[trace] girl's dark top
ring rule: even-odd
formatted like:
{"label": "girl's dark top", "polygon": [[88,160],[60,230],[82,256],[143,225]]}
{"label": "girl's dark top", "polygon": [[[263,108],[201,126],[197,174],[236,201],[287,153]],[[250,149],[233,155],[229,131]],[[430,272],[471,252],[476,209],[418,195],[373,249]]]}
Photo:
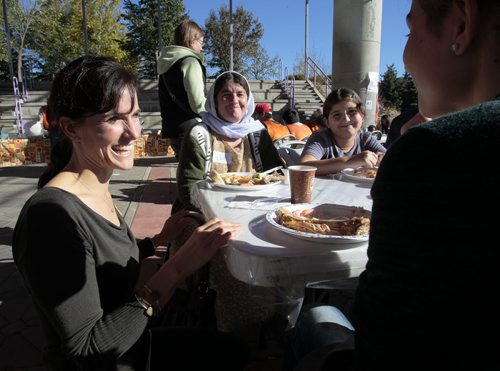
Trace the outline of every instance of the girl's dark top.
{"label": "girl's dark top", "polygon": [[367,269],[360,277],[355,306],[356,347],[361,369],[384,370],[394,369],[401,370],[459,370],[500,369],[500,301],[496,298],[500,284],[500,247],[498,231],[498,211],[500,207],[500,172],[498,149],[500,134],[500,100],[497,99],[414,127],[394,142],[383,159],[371,191],[373,202]]}
{"label": "girl's dark top", "polygon": [[154,253],[154,248],[147,239],[139,248],[133,235],[120,215],[120,226],[114,225],[93,211],[74,195],[60,189],[48,187],[40,190],[27,201],[20,214],[13,236],[13,253],[15,262],[22,275],[39,314],[47,341],[45,360],[52,369],[104,369],[113,368],[116,360],[124,355],[141,336],[148,322],[143,310],[134,297],[134,290],[138,277],[140,260]]}

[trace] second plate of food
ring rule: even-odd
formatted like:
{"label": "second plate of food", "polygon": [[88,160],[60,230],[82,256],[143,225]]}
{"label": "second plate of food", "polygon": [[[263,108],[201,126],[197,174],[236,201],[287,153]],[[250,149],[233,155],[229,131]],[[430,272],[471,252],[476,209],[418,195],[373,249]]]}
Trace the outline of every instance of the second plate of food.
{"label": "second plate of food", "polygon": [[266,189],[282,183],[281,177],[271,174],[262,175],[258,173],[244,172],[227,172],[229,173],[216,174],[219,176],[212,176],[213,182],[213,186],[223,189],[241,191],[256,191]]}
{"label": "second plate of food", "polygon": [[279,208],[266,213],[266,220],[275,228],[283,232],[301,239],[323,243],[352,243],[363,242],[368,240],[371,213],[361,207],[332,204],[297,204]]}
{"label": "second plate of food", "polygon": [[357,169],[348,168],[341,171],[342,176],[347,179],[352,180],[372,183],[377,175],[378,167],[370,168],[364,168],[362,167]]}

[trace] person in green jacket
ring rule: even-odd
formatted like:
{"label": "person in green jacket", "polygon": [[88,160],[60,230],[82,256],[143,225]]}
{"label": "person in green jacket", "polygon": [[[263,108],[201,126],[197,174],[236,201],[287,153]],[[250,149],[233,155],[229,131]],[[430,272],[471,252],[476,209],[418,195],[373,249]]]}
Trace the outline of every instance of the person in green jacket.
{"label": "person in green jacket", "polygon": [[169,138],[170,145],[178,157],[183,136],[189,128],[198,122],[200,114],[204,109],[205,99],[205,77],[204,56],[202,52],[203,42],[203,33],[200,27],[193,21],[185,19],[176,29],[174,35],[174,44],[164,47],[158,59],[157,70],[159,77],[159,98],[162,120],[162,138]]}
{"label": "person in green jacket", "polygon": [[[177,174],[178,198],[173,207],[173,213],[184,209],[200,212],[199,206],[191,199],[191,191],[196,182],[206,179],[215,173],[236,172],[261,172],[283,164],[267,130],[261,122],[252,118],[255,106],[254,99],[247,80],[240,74],[230,70],[218,76],[207,94],[206,111],[201,114],[202,121],[193,127],[184,138],[180,155]],[[274,309],[269,306],[264,307],[248,295],[246,287],[229,273],[222,254],[217,254],[210,262],[210,285],[217,291],[216,312],[218,330],[233,333],[260,325],[273,316]],[[183,230],[170,252],[183,249],[182,244],[199,225],[195,223]],[[260,299],[272,302],[267,296]]]}

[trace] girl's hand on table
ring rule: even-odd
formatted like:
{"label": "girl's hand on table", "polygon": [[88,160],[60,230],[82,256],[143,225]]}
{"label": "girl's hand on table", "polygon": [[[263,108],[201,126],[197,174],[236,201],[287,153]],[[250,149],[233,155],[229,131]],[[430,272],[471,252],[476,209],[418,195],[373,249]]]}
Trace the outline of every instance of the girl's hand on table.
{"label": "girl's hand on table", "polygon": [[380,164],[385,154],[384,152],[377,152],[378,159],[376,165],[374,166],[380,166]]}
{"label": "girl's hand on table", "polygon": [[355,168],[362,167],[366,167],[370,168],[376,166],[379,162],[379,154],[367,150],[353,156],[345,163],[350,167]]}

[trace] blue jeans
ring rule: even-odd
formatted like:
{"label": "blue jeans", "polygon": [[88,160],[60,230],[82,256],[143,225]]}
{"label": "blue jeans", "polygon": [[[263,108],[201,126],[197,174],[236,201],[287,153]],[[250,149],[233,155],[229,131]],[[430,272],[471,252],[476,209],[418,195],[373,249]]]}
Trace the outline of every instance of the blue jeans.
{"label": "blue jeans", "polygon": [[[305,310],[300,314],[296,324],[290,335],[290,346],[293,359],[289,361],[293,364],[299,363],[305,369],[312,369],[318,364],[320,364],[327,359],[328,355],[335,349],[344,350],[349,350],[354,349],[354,329],[352,325],[342,312],[336,307],[329,305],[319,305]],[[314,357],[304,358],[313,352]]]}

